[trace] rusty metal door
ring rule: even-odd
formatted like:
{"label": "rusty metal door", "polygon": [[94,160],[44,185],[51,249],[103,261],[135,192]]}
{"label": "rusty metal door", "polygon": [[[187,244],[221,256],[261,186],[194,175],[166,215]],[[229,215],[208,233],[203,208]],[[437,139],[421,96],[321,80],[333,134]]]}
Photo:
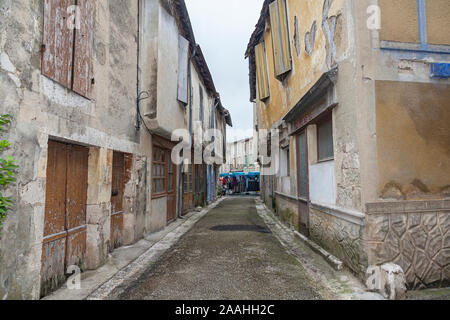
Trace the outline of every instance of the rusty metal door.
{"label": "rusty metal door", "polygon": [[113,155],[112,187],[111,202],[111,225],[110,229],[111,246],[111,250],[115,249],[121,246],[123,242],[123,208],[124,192],[125,182],[124,178],[125,174],[125,154],[118,152],[114,152]]}
{"label": "rusty metal door", "polygon": [[298,204],[299,220],[299,229],[302,234],[309,237],[309,181],[308,158],[307,141],[307,137],[306,130],[297,136],[297,166],[298,191],[298,196],[299,200]]}
{"label": "rusty metal door", "polygon": [[168,163],[168,186],[167,209],[167,222],[169,223],[175,220],[176,220],[177,216],[176,209],[176,184],[177,178],[176,167],[171,160],[169,156]]}
{"label": "rusty metal door", "polygon": [[86,231],[87,172],[88,164],[88,148],[49,141],[48,148],[47,180],[45,214],[44,237],[43,243],[41,277],[41,295],[44,296],[55,290],[63,284],[66,279],[66,271],[68,267],[74,265],[84,269],[84,265],[86,249]]}

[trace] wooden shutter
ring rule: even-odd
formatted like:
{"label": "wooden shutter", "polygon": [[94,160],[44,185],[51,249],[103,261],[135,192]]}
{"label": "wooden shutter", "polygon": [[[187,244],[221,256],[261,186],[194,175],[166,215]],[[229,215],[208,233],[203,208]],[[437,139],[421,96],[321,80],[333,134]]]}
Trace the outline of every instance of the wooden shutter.
{"label": "wooden shutter", "polygon": [[200,105],[199,116],[199,120],[201,123],[201,124],[203,128],[204,116],[204,97],[203,90],[200,84],[199,86]]}
{"label": "wooden shutter", "polygon": [[188,86],[187,82],[188,76],[188,67],[189,45],[189,41],[180,35],[179,36],[179,42],[178,75],[178,100],[186,104],[188,103]]}
{"label": "wooden shutter", "polygon": [[267,61],[266,58],[265,41],[255,46],[256,69],[259,98],[261,100],[268,98],[270,95],[270,91],[268,79]]}
{"label": "wooden shutter", "polygon": [[272,35],[274,59],[275,71],[275,75],[279,76],[291,70],[292,66],[291,51],[289,38],[287,9],[286,4],[286,0],[276,0],[270,4],[271,33]]}
{"label": "wooden shutter", "polygon": [[78,0],[80,28],[75,31],[75,41],[74,66],[73,91],[83,96],[88,98],[90,93],[92,80],[91,73],[93,32],[94,0]]}
{"label": "wooden shutter", "polygon": [[42,60],[42,73],[46,76],[56,81],[66,87],[71,88],[72,84],[73,43],[74,32],[73,28],[69,28],[67,24],[69,20],[70,16],[68,9],[75,4],[75,0],[44,0],[44,7],[43,51]]}

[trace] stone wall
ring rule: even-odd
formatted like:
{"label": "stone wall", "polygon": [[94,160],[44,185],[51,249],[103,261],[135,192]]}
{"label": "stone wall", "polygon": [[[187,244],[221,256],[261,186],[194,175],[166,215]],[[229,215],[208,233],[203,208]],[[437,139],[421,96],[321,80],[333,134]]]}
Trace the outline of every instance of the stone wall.
{"label": "stone wall", "polygon": [[367,258],[364,252],[363,234],[364,230],[361,220],[350,216],[347,218],[338,217],[337,214],[345,215],[345,213],[338,213],[338,210],[325,209],[330,212],[325,212],[324,208],[320,208],[316,206],[312,206],[310,210],[310,238],[315,242],[340,259],[352,270],[360,276],[364,275],[367,268]]}
{"label": "stone wall", "polygon": [[287,197],[287,196],[276,193],[276,212],[280,219],[285,223],[295,230],[299,231],[298,208],[297,200]]}
{"label": "stone wall", "polygon": [[[88,268],[96,268],[105,261],[110,247],[109,242],[112,150],[149,158],[152,154],[147,132],[135,130],[136,113],[137,49],[137,3],[120,1],[96,2],[94,12],[92,76],[95,80],[88,100],[43,75],[41,71],[41,52],[43,28],[43,1],[2,0],[0,7],[0,113],[12,114],[12,123],[8,131],[2,138],[10,141],[12,146],[8,152],[15,158],[19,167],[17,181],[4,195],[12,197],[15,206],[4,221],[0,245],[0,299],[38,299],[40,292],[40,277],[45,207],[46,177],[48,140],[55,140],[88,147],[90,151],[88,174],[88,185],[87,222],[88,226],[87,247]],[[133,174],[126,193],[127,204],[125,207],[127,220],[134,222],[136,193],[131,185],[137,185],[138,174]],[[136,241],[137,235],[128,235],[131,241]],[[149,176],[150,170],[145,169],[145,173]]]}
{"label": "stone wall", "polygon": [[374,203],[367,204],[367,242],[370,265],[380,265],[387,262],[392,262],[401,266],[406,274],[408,289],[419,289],[427,287],[441,287],[450,285],[450,200],[442,200],[440,201],[409,201]]}

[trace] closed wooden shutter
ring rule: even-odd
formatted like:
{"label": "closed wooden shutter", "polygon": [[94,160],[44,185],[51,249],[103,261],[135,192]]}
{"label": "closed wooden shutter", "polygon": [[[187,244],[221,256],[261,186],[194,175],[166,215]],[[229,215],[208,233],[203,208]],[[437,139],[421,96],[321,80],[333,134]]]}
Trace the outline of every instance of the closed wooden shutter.
{"label": "closed wooden shutter", "polygon": [[73,84],[73,90],[77,93],[85,97],[89,97],[92,82],[91,71],[92,50],[93,36],[93,22],[94,0],[78,0],[80,28],[75,31],[74,73]]}
{"label": "closed wooden shutter", "polygon": [[188,67],[189,45],[189,41],[184,38],[179,34],[179,42],[178,75],[178,100],[186,105],[188,102]]}
{"label": "closed wooden shutter", "polygon": [[292,69],[292,63],[290,43],[289,38],[288,19],[286,3],[286,0],[276,0],[270,4],[270,8],[271,31],[273,44],[273,48],[275,71],[275,75],[278,76],[282,75]]}
{"label": "closed wooden shutter", "polygon": [[200,105],[199,116],[199,120],[203,127],[204,117],[204,97],[203,90],[200,84],[199,86]]}
{"label": "closed wooden shutter", "polygon": [[255,46],[256,72],[257,74],[257,82],[259,95],[259,99],[262,100],[268,98],[270,95],[270,90],[268,78],[267,61],[266,57],[265,42],[263,42]]}
{"label": "closed wooden shutter", "polygon": [[44,17],[43,40],[42,73],[46,76],[56,81],[67,88],[72,88],[73,43],[74,29],[68,27],[68,22],[70,18],[69,7],[75,5],[75,0],[44,0]]}

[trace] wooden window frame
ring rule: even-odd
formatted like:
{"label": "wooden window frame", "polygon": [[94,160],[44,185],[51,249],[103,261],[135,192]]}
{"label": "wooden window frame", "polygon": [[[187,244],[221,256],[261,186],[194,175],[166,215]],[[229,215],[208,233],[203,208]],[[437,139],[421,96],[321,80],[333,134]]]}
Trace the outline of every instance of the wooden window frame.
{"label": "wooden window frame", "polygon": [[[317,146],[316,144],[317,150],[317,163],[323,163],[333,161],[335,160],[334,136],[334,131],[333,133],[334,128],[332,112],[328,112],[323,115],[315,122],[316,128],[316,140]],[[333,155],[334,156],[321,159],[320,156],[320,146],[319,131],[319,127],[324,123],[328,121],[331,121],[332,129],[332,139],[333,151]]]}
{"label": "wooden window frame", "polygon": [[[193,164],[189,164],[188,166],[188,170],[187,172],[183,172],[183,194],[189,194],[194,193],[193,186]],[[189,188],[184,187],[187,185]]]}
{"label": "wooden window frame", "polygon": [[382,40],[380,45],[381,49],[390,50],[401,50],[417,52],[444,53],[450,53],[450,46],[446,44],[433,44],[429,43],[428,38],[428,27],[429,29],[427,18],[427,0],[417,0],[419,37],[419,42],[398,42],[390,40]]}
{"label": "wooden window frame", "polygon": [[[158,198],[165,197],[169,194],[168,185],[168,156],[171,152],[169,150],[158,146],[153,146],[152,165],[152,199]],[[164,191],[160,192],[155,192],[154,188],[153,188],[155,180],[156,181],[163,181],[164,183]],[[158,176],[156,178],[154,174],[155,170],[155,165],[158,166],[164,166],[164,176]],[[156,151],[163,152],[164,152],[165,155],[164,160],[163,162],[159,156],[159,158],[155,160],[155,152],[158,152]]]}

